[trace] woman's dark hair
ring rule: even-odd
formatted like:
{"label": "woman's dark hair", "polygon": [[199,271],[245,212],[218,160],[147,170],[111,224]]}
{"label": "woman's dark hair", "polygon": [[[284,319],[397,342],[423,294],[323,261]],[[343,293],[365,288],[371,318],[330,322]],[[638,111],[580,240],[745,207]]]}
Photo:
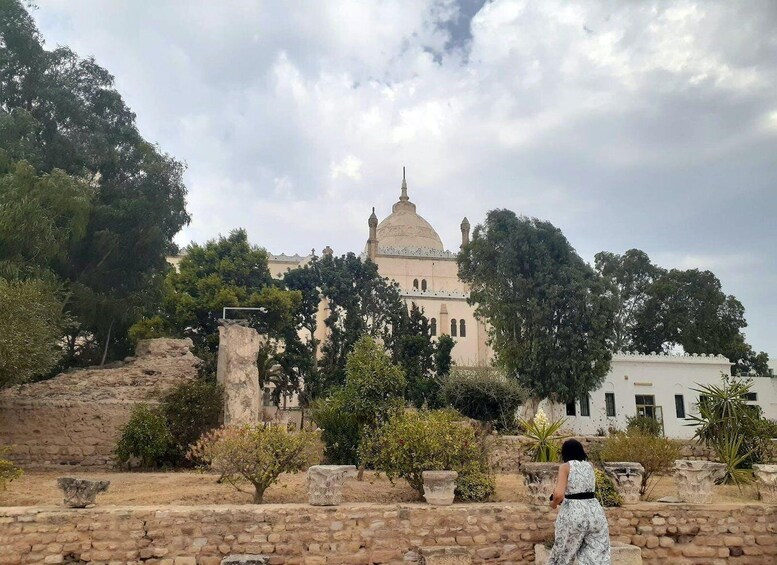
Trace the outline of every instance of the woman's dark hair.
{"label": "woman's dark hair", "polygon": [[571,460],[583,461],[587,461],[588,457],[582,445],[578,440],[572,439],[568,439],[563,444],[561,450],[561,454],[563,462],[567,462]]}

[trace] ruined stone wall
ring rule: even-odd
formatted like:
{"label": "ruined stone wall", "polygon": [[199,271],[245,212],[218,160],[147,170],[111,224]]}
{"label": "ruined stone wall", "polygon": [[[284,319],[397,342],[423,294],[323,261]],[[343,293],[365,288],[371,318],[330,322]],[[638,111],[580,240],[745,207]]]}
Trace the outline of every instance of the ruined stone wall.
{"label": "ruined stone wall", "polygon": [[[497,472],[505,472],[514,473],[519,471],[520,464],[529,460],[525,452],[528,441],[524,436],[494,436],[489,437],[490,452],[489,457],[492,468]],[[677,440],[681,450],[680,458],[694,460],[716,460],[713,450],[690,440]],[[589,454],[596,450],[598,446],[602,445],[606,439],[606,437],[590,436],[576,437],[583,445]]]}
{"label": "ruined stone wall", "polygon": [[10,457],[23,466],[60,465],[78,465],[88,467],[104,467],[113,465],[112,455],[120,428],[128,421],[132,407],[139,402],[154,404],[169,390],[180,382],[196,377],[199,360],[190,353],[191,340],[156,339],[140,341],[135,356],[103,368],[90,368],[63,373],[49,380],[17,386],[0,391],[0,445],[11,447]]}
{"label": "ruined stone wall", "polygon": [[[45,563],[180,565],[218,565],[225,555],[248,553],[269,555],[272,565],[366,565],[371,563],[410,565],[417,561],[416,549],[423,546],[462,546],[468,549],[474,563],[532,563],[534,543],[543,543],[553,532],[554,511],[517,504],[477,504],[436,507],[420,504],[393,505],[351,505],[336,507],[313,507],[305,505],[166,507],[119,507],[76,510],[45,508],[0,508],[0,565],[23,565]],[[640,546],[645,565],[702,565],[735,564],[764,565],[777,563],[777,505],[661,505],[653,503],[607,510],[612,539]]]}

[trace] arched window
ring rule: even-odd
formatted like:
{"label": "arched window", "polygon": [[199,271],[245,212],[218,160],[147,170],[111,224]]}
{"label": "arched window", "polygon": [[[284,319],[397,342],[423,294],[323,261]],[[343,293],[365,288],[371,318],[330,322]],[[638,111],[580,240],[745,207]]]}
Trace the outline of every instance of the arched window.
{"label": "arched window", "polygon": [[413,284],[413,288],[417,290],[419,287],[419,283],[418,279],[414,279]]}
{"label": "arched window", "polygon": [[437,322],[435,318],[431,318],[430,321],[430,332],[431,336],[436,336],[437,334]]}
{"label": "arched window", "polygon": [[457,336],[457,323],[455,319],[451,319],[451,329],[450,334],[453,338]]}
{"label": "arched window", "polygon": [[426,291],[427,289],[427,283],[426,279],[422,279],[421,284],[421,289],[422,291]]}
{"label": "arched window", "polygon": [[466,327],[465,320],[461,319],[459,325],[459,336],[462,337],[466,337]]}

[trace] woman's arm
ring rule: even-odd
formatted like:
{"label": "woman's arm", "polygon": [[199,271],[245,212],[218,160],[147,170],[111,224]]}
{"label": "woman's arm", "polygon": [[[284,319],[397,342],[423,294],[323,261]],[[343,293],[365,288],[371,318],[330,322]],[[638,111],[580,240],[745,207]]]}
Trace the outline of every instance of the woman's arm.
{"label": "woman's arm", "polygon": [[568,463],[564,463],[559,467],[559,471],[556,486],[551,499],[551,508],[555,509],[564,500],[564,496],[567,486],[570,468]]}

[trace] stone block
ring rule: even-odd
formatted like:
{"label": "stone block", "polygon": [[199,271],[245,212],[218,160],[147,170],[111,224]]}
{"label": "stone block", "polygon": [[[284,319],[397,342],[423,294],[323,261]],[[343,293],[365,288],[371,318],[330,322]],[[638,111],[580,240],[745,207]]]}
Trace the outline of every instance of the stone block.
{"label": "stone block", "polygon": [[316,506],[332,506],[339,505],[342,500],[342,491],[345,480],[356,475],[356,467],[353,465],[316,465],[309,468],[307,474],[307,484],[309,500],[310,504]]}
{"label": "stone block", "polygon": [[420,547],[418,552],[419,556],[419,564],[424,565],[471,565],[472,558],[468,550],[464,548],[453,546],[427,546],[425,547]]}
{"label": "stone block", "polygon": [[756,485],[762,501],[769,504],[777,504],[777,464],[757,464],[753,466],[754,475],[756,479]]}
{"label": "stone block", "polygon": [[604,462],[604,468],[605,472],[613,481],[625,504],[633,504],[640,502],[640,492],[642,477],[644,473],[644,469],[641,464],[634,462]]}
{"label": "stone block", "polygon": [[559,463],[540,463],[533,462],[522,464],[520,470],[527,488],[530,498],[531,504],[540,505],[544,506],[549,504],[549,498],[554,489],[558,474],[559,467]]}
{"label": "stone block", "polygon": [[706,461],[676,460],[674,468],[674,477],[678,490],[679,498],[685,502],[704,504],[712,502],[712,487],[716,480],[722,477],[726,467],[724,464]]}
{"label": "stone block", "polygon": [[434,505],[449,505],[453,503],[457,477],[458,473],[454,471],[423,471],[422,475],[424,483],[424,497],[427,503]]}
{"label": "stone block", "polygon": [[270,557],[263,555],[239,554],[227,556],[221,560],[221,565],[268,565]]}
{"label": "stone block", "polygon": [[57,485],[63,490],[64,496],[64,505],[74,508],[84,508],[88,506],[94,505],[97,494],[107,491],[111,481],[96,481],[66,477],[57,478]]}
{"label": "stone block", "polygon": [[[612,565],[642,565],[643,562],[640,548],[636,546],[617,542],[611,542],[611,561]],[[535,557],[534,563],[537,565],[546,565],[550,555],[550,550],[541,544],[534,545]],[[573,563],[577,563],[576,559]]]}
{"label": "stone block", "polygon": [[224,425],[254,425],[258,423],[261,407],[261,397],[259,389],[258,370],[256,363],[259,350],[266,341],[256,330],[234,321],[222,320],[219,327],[219,345],[217,365],[217,381],[224,386]]}

